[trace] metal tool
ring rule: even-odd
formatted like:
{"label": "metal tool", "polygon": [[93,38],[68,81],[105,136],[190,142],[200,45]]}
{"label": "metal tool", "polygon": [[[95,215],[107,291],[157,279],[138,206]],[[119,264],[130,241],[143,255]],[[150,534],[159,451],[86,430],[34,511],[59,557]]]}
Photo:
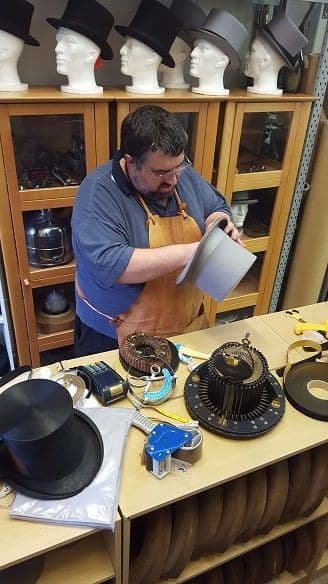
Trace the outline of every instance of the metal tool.
{"label": "metal tool", "polygon": [[162,422],[158,423],[154,422],[136,410],[134,414],[132,424],[141,430],[149,436],[145,445],[144,450],[146,457],[146,469],[159,479],[164,477],[172,471],[172,458],[191,464],[197,461],[201,456],[203,437],[201,431],[193,425],[176,426]]}
{"label": "metal tool", "polygon": [[293,318],[302,323],[303,323],[307,322],[302,318],[301,317],[299,312],[298,309],[290,309],[286,311],[285,310],[285,314],[290,317]]}

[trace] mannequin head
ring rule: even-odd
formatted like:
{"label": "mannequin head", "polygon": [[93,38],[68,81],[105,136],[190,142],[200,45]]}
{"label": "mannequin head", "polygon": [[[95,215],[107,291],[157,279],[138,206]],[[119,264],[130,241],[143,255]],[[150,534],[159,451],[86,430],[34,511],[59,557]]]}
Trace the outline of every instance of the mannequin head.
{"label": "mannequin head", "polygon": [[60,87],[63,92],[87,93],[98,93],[102,92],[103,88],[96,85],[94,74],[94,67],[101,50],[93,41],[81,34],[66,28],[60,27],[56,35],[57,44],[55,50],[56,54],[57,72],[68,76],[68,85]]}
{"label": "mannequin head", "polygon": [[272,47],[259,35],[253,42],[250,50],[246,58],[245,76],[246,75],[254,78],[254,85],[247,88],[248,91],[252,93],[258,93],[274,95],[280,95],[283,91],[277,88],[277,84],[278,74],[281,68],[285,65],[284,61],[277,51]]}
{"label": "mannequin head", "polygon": [[21,39],[3,30],[0,30],[0,91],[25,91],[29,85],[21,83],[17,70],[17,64],[24,47],[24,41]]}
{"label": "mannequin head", "polygon": [[121,59],[121,72],[132,77],[132,85],[127,87],[126,90],[133,93],[163,93],[165,90],[158,85],[157,74],[158,67],[161,61],[161,56],[150,47],[144,43],[127,35],[126,40],[120,51]]}
{"label": "mannequin head", "polygon": [[170,88],[188,88],[189,85],[184,78],[184,67],[186,60],[190,57],[191,49],[189,45],[184,40],[178,36],[174,41],[171,47],[170,52],[175,62],[175,68],[170,68],[161,64],[159,67],[162,77],[161,83],[163,87]]}
{"label": "mannequin head", "polygon": [[231,203],[231,208],[232,220],[235,225],[238,229],[239,233],[242,233],[242,229],[248,212],[248,203],[241,202]]}
{"label": "mannequin head", "polygon": [[227,95],[230,91],[225,89],[223,83],[223,78],[224,72],[229,63],[229,58],[223,51],[214,44],[204,39],[198,38],[200,39],[196,39],[194,48],[191,54],[191,63],[190,72],[191,76],[199,78],[199,87],[193,88],[193,92],[216,95]]}

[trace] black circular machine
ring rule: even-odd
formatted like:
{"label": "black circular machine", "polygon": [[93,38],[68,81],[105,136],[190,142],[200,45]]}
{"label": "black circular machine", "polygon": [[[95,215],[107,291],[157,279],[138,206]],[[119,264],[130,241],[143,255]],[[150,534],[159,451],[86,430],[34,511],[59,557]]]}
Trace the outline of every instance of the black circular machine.
{"label": "black circular machine", "polygon": [[214,351],[209,360],[203,363],[193,370],[186,380],[184,392],[186,406],[191,416],[199,421],[201,425],[211,431],[228,437],[243,438],[255,437],[268,431],[281,420],[285,410],[285,399],[282,389],[276,379],[269,373],[267,361],[261,352],[251,346],[247,335],[241,343],[235,342],[225,343]]}
{"label": "black circular machine", "polygon": [[25,234],[29,264],[41,268],[54,266],[68,263],[73,257],[71,241],[71,231],[69,219],[65,219],[55,215],[53,209],[44,209],[30,213],[25,223]]}
{"label": "black circular machine", "polygon": [[134,332],[124,338],[119,347],[119,355],[120,361],[125,370],[131,374],[137,376],[142,376],[149,373],[152,365],[158,363],[158,359],[168,363],[175,372],[179,364],[178,352],[174,344],[170,341],[162,337],[153,335],[143,332]]}

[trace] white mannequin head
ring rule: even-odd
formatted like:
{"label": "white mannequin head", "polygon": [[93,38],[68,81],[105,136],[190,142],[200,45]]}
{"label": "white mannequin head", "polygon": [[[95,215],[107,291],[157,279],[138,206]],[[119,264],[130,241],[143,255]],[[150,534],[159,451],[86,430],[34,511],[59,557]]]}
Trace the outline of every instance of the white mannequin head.
{"label": "white mannequin head", "polygon": [[272,47],[259,35],[253,42],[250,50],[246,58],[245,76],[246,75],[254,78],[254,85],[247,87],[247,90],[252,93],[275,95],[282,95],[282,90],[277,88],[278,73],[285,63],[284,61],[277,51]]}
{"label": "white mannequin head", "polygon": [[232,203],[230,209],[231,207],[232,220],[235,225],[238,229],[238,230],[241,235],[243,231],[243,227],[248,211],[248,204],[244,202],[235,202],[237,203]]}
{"label": "white mannequin head", "polygon": [[61,86],[61,91],[71,93],[91,94],[96,93],[100,93],[104,90],[101,86],[97,86],[94,74],[94,66],[100,54],[101,50],[93,41],[81,34],[66,28],[60,26],[56,36],[57,44],[55,50],[56,54],[57,72],[68,76],[68,85]]}
{"label": "white mannequin head", "polygon": [[162,75],[161,85],[166,88],[189,88],[189,83],[187,83],[184,77],[184,67],[186,60],[190,57],[191,49],[189,45],[184,40],[177,36],[170,49],[170,53],[175,62],[175,66],[173,69],[162,64],[158,67]]}
{"label": "white mannequin head", "polygon": [[126,91],[133,93],[140,93],[153,94],[164,93],[164,88],[159,87],[157,73],[159,65],[163,58],[150,47],[144,43],[127,35],[126,40],[120,51],[121,59],[121,72],[132,77],[132,86],[126,86]]}
{"label": "white mannequin head", "polygon": [[207,40],[200,38],[196,39],[194,48],[191,54],[191,60],[190,75],[199,78],[199,86],[191,88],[193,92],[211,95],[229,95],[229,90],[224,88],[223,79],[224,72],[229,63],[229,57],[219,48],[215,44],[211,43]]}
{"label": "white mannequin head", "polygon": [[17,69],[17,64],[23,50],[25,44],[23,40],[3,30],[0,30],[0,91],[27,91],[28,85],[24,83],[21,83]]}

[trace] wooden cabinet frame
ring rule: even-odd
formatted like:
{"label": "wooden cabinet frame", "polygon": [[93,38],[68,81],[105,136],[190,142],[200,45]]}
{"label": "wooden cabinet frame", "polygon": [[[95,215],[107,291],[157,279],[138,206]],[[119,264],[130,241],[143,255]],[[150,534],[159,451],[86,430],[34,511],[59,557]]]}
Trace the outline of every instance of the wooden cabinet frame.
{"label": "wooden cabinet frame", "polygon": [[[251,103],[247,101],[227,103],[225,113],[220,150],[217,162],[217,187],[225,196],[228,202],[231,203],[233,192],[249,189],[262,189],[276,187],[276,193],[270,228],[268,236],[250,239],[245,238],[245,242],[248,249],[253,252],[265,252],[260,278],[257,284],[247,277],[243,280],[234,292],[220,304],[212,303],[211,318],[213,323],[216,312],[236,309],[251,306],[255,307],[254,314],[261,314],[267,312],[269,306],[272,288],[279,259],[281,247],[286,226],[300,159],[311,107],[311,102],[298,100],[292,101],[282,96],[281,101],[277,100]],[[245,114],[259,112],[290,112],[291,120],[281,170],[237,174],[236,169],[242,129]]]}

